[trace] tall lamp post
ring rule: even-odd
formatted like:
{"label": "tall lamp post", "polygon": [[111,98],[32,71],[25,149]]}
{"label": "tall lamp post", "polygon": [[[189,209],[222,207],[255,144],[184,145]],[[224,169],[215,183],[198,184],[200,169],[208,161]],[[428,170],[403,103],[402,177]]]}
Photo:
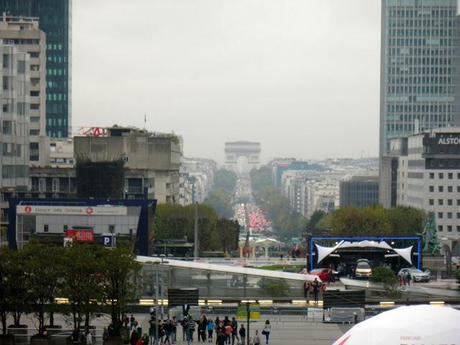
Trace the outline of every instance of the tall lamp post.
{"label": "tall lamp post", "polygon": [[194,226],[194,260],[197,261],[198,259],[199,253],[199,249],[198,226],[198,202],[195,203]]}
{"label": "tall lamp post", "polygon": [[149,261],[145,263],[149,263],[155,266],[156,279],[155,294],[155,337],[156,335],[155,343],[158,344],[159,329],[159,320],[158,322],[160,305],[159,302],[159,273],[160,265],[169,263],[167,262],[169,261],[164,261],[162,258],[160,262],[160,260],[156,261]]}

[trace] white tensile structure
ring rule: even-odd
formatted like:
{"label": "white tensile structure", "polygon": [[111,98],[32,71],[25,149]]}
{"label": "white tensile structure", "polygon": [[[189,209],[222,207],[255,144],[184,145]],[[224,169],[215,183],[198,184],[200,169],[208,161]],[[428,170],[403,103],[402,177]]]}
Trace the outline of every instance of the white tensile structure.
{"label": "white tensile structure", "polygon": [[460,344],[460,311],[449,307],[425,305],[420,305],[416,306],[405,306],[381,313],[356,325],[336,341],[333,345],[390,345],[413,344],[419,345],[426,344],[447,344],[451,345]]}

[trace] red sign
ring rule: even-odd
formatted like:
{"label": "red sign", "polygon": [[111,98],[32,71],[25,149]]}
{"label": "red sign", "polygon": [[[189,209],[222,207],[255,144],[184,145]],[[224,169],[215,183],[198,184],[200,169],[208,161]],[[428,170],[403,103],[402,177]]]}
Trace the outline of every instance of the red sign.
{"label": "red sign", "polygon": [[71,230],[66,230],[65,235],[66,233],[66,237],[72,238],[74,241],[81,242],[93,242],[94,240],[94,234],[93,230],[86,230],[69,229]]}
{"label": "red sign", "polygon": [[82,133],[84,136],[97,137],[106,137],[108,134],[107,129],[100,127],[90,127],[92,128],[87,128],[83,129]]}

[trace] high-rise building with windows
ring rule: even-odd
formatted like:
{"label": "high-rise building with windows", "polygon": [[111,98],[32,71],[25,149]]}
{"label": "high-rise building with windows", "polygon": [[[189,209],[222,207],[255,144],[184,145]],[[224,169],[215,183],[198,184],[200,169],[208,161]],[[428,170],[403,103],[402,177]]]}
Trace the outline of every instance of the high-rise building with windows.
{"label": "high-rise building with windows", "polygon": [[389,159],[385,165],[385,156],[390,152],[390,140],[433,128],[446,127],[456,123],[454,106],[455,86],[454,76],[455,56],[454,28],[457,9],[457,0],[382,0],[381,55],[380,134],[379,151],[381,160],[380,175],[380,202],[385,206],[390,206],[390,182],[387,177],[392,174],[387,171],[391,165]]}
{"label": "high-rise building with windows", "polygon": [[29,94],[31,85],[30,82],[30,58],[28,54],[24,52],[20,52],[16,46],[5,44],[0,40],[0,61],[1,59],[0,77],[2,81],[2,87],[0,91],[0,101],[2,105],[0,111],[0,123],[1,127],[0,138],[0,201],[5,199],[19,191],[26,191],[28,186],[29,156],[29,121],[30,111]]}
{"label": "high-rise building with windows", "polygon": [[55,138],[63,138],[68,136],[71,131],[71,0],[0,0],[0,13],[4,12],[9,15],[31,17],[37,17],[39,21],[39,28],[46,33],[46,51],[46,132],[48,136]]}
{"label": "high-rise building with windows", "polygon": [[32,18],[16,17],[9,17],[4,14],[0,19],[0,37],[4,44],[16,46],[18,52],[22,52],[28,54],[30,58],[30,89],[29,94],[30,110],[29,136],[30,146],[30,164],[43,166],[47,164],[48,150],[49,145],[45,130],[46,120],[46,81],[45,77],[46,59],[46,43],[45,34],[38,28],[38,21]]}

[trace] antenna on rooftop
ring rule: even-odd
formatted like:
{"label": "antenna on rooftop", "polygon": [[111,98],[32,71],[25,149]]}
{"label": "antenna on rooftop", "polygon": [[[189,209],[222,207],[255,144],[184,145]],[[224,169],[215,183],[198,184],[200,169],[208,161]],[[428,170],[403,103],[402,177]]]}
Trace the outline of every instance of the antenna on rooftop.
{"label": "antenna on rooftop", "polygon": [[144,129],[146,129],[146,126],[147,116],[148,115],[144,114]]}

